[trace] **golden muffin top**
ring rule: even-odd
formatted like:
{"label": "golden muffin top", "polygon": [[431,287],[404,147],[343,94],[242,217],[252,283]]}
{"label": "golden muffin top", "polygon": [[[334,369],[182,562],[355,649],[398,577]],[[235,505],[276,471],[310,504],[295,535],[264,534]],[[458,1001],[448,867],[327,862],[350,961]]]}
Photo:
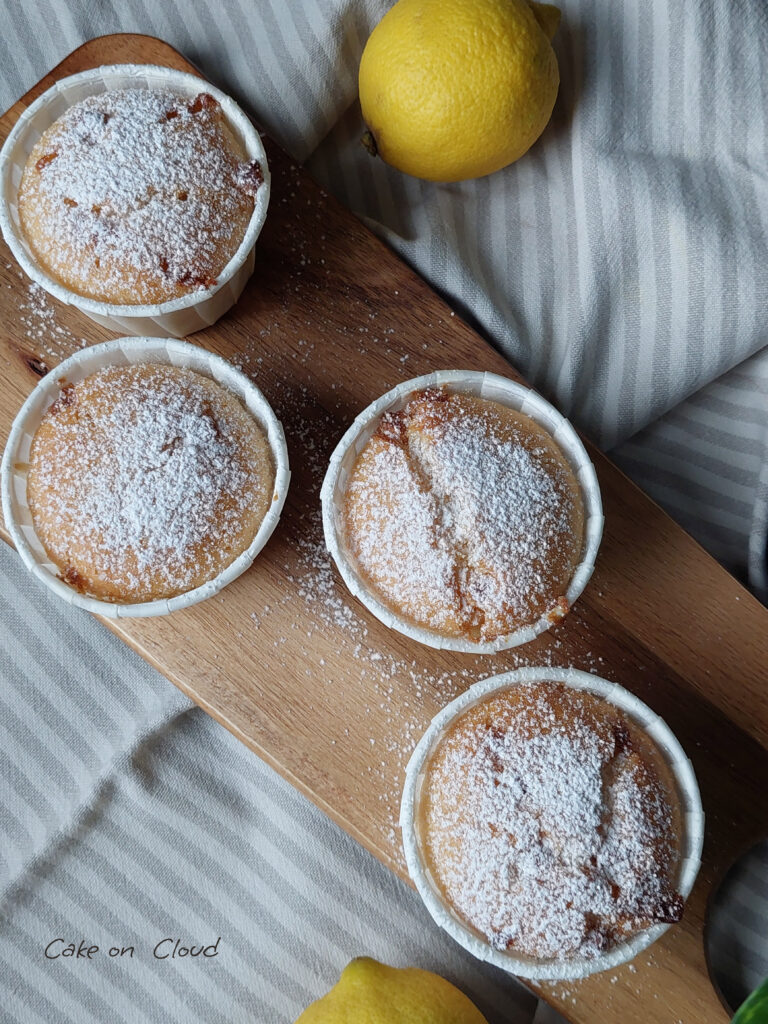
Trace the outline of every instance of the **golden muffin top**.
{"label": "golden muffin top", "polygon": [[237,250],[245,234],[263,176],[258,162],[249,162],[226,122],[218,100],[206,93],[187,99],[167,90],[136,88],[111,91],[87,98],[69,108],[38,140],[27,161],[17,197],[21,227],[39,263],[70,290],[97,300],[119,304],[159,303],[216,284],[216,279]]}
{"label": "golden muffin top", "polygon": [[272,501],[275,474],[271,451],[262,428],[234,394],[207,377],[187,369],[160,364],[106,367],[77,383],[64,385],[59,398],[46,412],[32,442],[26,492],[37,535],[65,581],[80,591],[107,600],[133,603],[175,596],[214,578],[250,545]]}
{"label": "golden muffin top", "polygon": [[413,394],[403,410],[386,413],[354,464],[346,490],[342,517],[345,544],[361,577],[385,605],[417,624],[447,636],[490,642],[548,614],[555,620],[567,611],[566,590],[582,554],[584,539],[584,508],[580,487],[565,457],[545,430],[525,415],[496,402],[442,388],[429,388]]}
{"label": "golden muffin top", "polygon": [[684,901],[675,890],[682,823],[679,799],[672,772],[646,733],[606,700],[559,683],[519,685],[488,696],[459,715],[428,759],[419,815],[427,862],[442,893],[460,916],[495,948],[546,960],[594,956],[654,923],[680,920]]}

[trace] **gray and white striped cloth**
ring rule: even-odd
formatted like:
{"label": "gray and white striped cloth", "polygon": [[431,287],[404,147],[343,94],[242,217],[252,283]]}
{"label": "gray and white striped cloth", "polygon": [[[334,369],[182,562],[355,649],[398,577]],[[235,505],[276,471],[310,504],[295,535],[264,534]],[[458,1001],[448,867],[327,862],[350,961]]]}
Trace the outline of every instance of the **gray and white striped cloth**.
{"label": "gray and white striped cloth", "polygon": [[[355,73],[365,39],[389,3],[382,0],[168,0],[159,6],[142,0],[0,0],[0,104],[5,109],[80,42],[114,30],[144,32],[166,38],[256,116],[281,143],[480,328],[510,360],[724,563],[767,599],[766,546],[768,519],[767,153],[768,9],[762,0],[650,0],[645,5],[566,0],[555,45],[563,79],[552,123],[529,155],[509,169],[479,181],[440,187],[403,177],[363,152]],[[348,958],[364,952],[395,963],[421,963],[458,980],[496,1023],[530,1021],[534,1003],[514,983],[468,959],[433,929],[415,897],[319,813],[87,615],[53,604],[7,550],[0,550],[2,913],[0,920],[0,1019],[16,1022],[288,1021],[331,984]],[[768,967],[762,920],[768,919],[764,855],[736,878],[719,934],[730,951],[724,970],[734,999]],[[155,961],[150,950],[165,936],[206,944],[221,936],[221,954],[207,961]],[[101,946],[93,961],[44,960],[41,949],[56,936]],[[754,934],[742,928],[739,959],[728,922],[741,914],[747,892]],[[112,945],[136,947],[132,961],[103,954]]]}

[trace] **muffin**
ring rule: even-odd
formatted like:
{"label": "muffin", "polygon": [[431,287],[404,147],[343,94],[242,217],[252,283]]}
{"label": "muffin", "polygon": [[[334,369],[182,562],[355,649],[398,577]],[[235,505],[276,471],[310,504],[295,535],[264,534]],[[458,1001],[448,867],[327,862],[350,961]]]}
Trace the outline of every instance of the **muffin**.
{"label": "muffin", "polygon": [[423,860],[436,888],[461,920],[494,949],[540,961],[595,960],[632,936],[656,924],[679,921],[684,900],[676,888],[680,865],[683,816],[678,788],[668,762],[644,730],[617,707],[593,693],[546,681],[497,689],[456,715],[426,760],[417,816]]}
{"label": "muffin", "polygon": [[61,385],[59,398],[46,410],[32,440],[27,478],[27,499],[36,535],[65,582],[80,592],[106,601],[131,603],[152,601],[188,592],[215,578],[250,546],[273,500],[275,469],[268,440],[258,422],[231,391],[196,371],[159,362],[108,366],[75,383]]}
{"label": "muffin", "polygon": [[263,174],[259,161],[250,161],[228,125],[218,100],[206,92],[187,98],[166,89],[128,88],[92,95],[74,104],[40,136],[26,162],[17,198],[20,226],[37,261],[57,282],[81,296],[113,304],[159,304],[196,291],[213,288],[245,236]]}
{"label": "muffin", "polygon": [[360,578],[387,608],[411,623],[446,637],[476,642],[494,641],[547,616],[554,622],[569,610],[565,594],[584,551],[585,511],[580,487],[568,460],[549,434],[530,417],[495,401],[441,387],[430,387],[414,392],[403,409],[386,412],[353,464],[344,495],[341,523],[344,545]]}

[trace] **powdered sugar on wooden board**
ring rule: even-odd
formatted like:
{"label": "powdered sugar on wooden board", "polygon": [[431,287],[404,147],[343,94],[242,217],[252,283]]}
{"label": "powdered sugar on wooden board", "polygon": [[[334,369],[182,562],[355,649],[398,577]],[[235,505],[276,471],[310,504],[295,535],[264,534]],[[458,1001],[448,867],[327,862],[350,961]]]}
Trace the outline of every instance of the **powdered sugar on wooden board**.
{"label": "powdered sugar on wooden board", "polygon": [[27,300],[20,305],[20,319],[29,340],[46,354],[62,360],[74,344],[81,349],[87,345],[85,338],[76,338],[69,329],[58,324],[54,310],[44,289],[34,281],[27,284]]}
{"label": "powdered sugar on wooden board", "polygon": [[156,302],[180,292],[209,287],[239,246],[253,206],[253,197],[262,180],[259,166],[239,158],[224,132],[220,105],[206,93],[192,101],[165,90],[119,89],[86,99],[68,109],[37,145],[24,174],[18,200],[22,225],[41,261],[70,288],[106,301]]}
{"label": "powdered sugar on wooden board", "polygon": [[637,749],[629,727],[617,710],[614,722],[594,718],[594,697],[571,692],[554,683],[530,687],[522,704],[513,705],[498,696],[464,713],[439,745],[428,768],[423,816],[430,865],[450,904],[494,946],[542,959],[565,959],[575,956],[593,957],[652,922],[679,919],[683,903],[670,884],[678,854],[670,809],[663,785]]}

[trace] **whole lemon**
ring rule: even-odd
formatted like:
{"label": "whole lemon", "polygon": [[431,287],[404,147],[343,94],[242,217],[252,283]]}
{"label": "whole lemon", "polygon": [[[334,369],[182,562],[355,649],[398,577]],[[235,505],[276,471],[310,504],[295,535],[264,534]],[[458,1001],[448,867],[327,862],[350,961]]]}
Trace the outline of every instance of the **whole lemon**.
{"label": "whole lemon", "polygon": [[398,0],[374,29],[363,52],[359,72],[359,91],[363,116],[369,131],[367,146],[400,171],[422,178],[438,181],[456,181],[490,174],[522,156],[542,133],[551,115],[560,82],[557,62],[550,40],[559,22],[560,11],[553,6],[520,0]]}
{"label": "whole lemon", "polygon": [[486,1019],[460,990],[436,974],[416,968],[392,968],[366,956],[354,960],[344,969],[337,984],[323,997],[310,1005],[294,1024],[487,1024]]}

